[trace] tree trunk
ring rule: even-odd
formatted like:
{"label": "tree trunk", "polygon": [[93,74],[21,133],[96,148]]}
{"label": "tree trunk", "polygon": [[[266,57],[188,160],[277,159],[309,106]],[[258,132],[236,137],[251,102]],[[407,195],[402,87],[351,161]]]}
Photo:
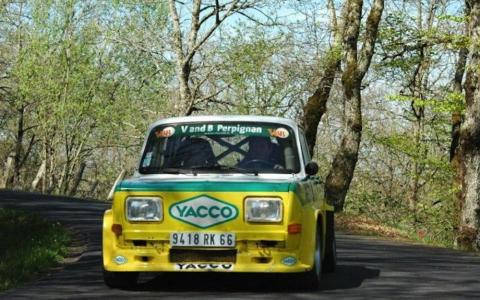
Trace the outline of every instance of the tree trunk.
{"label": "tree trunk", "polygon": [[86,163],[84,162],[83,161],[80,165],[75,177],[75,179],[72,187],[70,190],[68,195],[71,196],[75,195],[82,179],[84,171],[86,167]]}
{"label": "tree trunk", "polygon": [[40,167],[34,180],[33,181],[31,186],[32,190],[36,190],[41,179],[45,180],[46,162],[47,161],[43,161]]}
{"label": "tree trunk", "polygon": [[346,54],[345,60],[346,66],[342,76],[342,83],[345,99],[345,123],[340,146],[335,156],[326,180],[325,187],[325,196],[328,202],[334,204],[337,212],[343,210],[346,195],[353,177],[358,155],[362,132],[361,91],[361,84],[364,77],[369,68],[374,51],[374,47],[378,31],[378,27],[384,7],[384,0],[375,0],[370,11],[366,22],[364,39],[360,55],[358,55],[357,46],[362,13],[363,0],[349,0],[347,6],[348,15],[346,21],[344,43]]}
{"label": "tree trunk", "polygon": [[467,0],[466,5],[471,7],[471,11],[469,21],[469,35],[471,39],[469,66],[466,77],[465,88],[466,109],[465,118],[460,130],[459,148],[462,172],[462,193],[460,201],[461,207],[460,227],[456,240],[458,246],[463,248],[480,250],[480,83],[479,79],[480,75],[478,68],[480,64],[480,1],[471,1]]}
{"label": "tree trunk", "polygon": [[11,179],[11,186],[18,186],[20,183],[20,171],[22,158],[23,148],[23,143],[25,131],[24,130],[24,121],[25,107],[23,106],[18,109],[18,113],[17,132],[15,144],[15,149],[14,164],[13,173]]}
{"label": "tree trunk", "polygon": [[[452,138],[450,148],[450,163],[454,173],[452,186],[454,191],[454,197],[455,205],[452,217],[456,225],[456,231],[459,232],[460,224],[460,219],[462,204],[462,193],[461,189],[462,185],[463,169],[461,166],[461,160],[459,148],[460,130],[463,119],[463,113],[460,111],[456,111],[452,113],[451,123],[452,121],[451,138]],[[465,71],[468,53],[468,49],[462,48],[459,52],[459,56],[456,65],[453,86],[453,92],[457,95],[461,95],[463,91],[462,83]],[[455,244],[456,248],[459,246],[456,239]],[[468,10],[465,15],[469,15]]]}
{"label": "tree trunk", "polygon": [[326,107],[330,94],[331,88],[333,84],[338,64],[340,60],[337,61],[328,62],[317,89],[312,96],[310,96],[304,108],[304,113],[303,124],[305,131],[305,135],[309,148],[311,154],[313,152],[316,141],[318,126],[324,113],[326,112]]}
{"label": "tree trunk", "polygon": [[[460,133],[460,128],[463,118],[462,111],[456,111],[452,113],[451,122],[452,122],[451,137],[452,137],[450,149],[450,159],[452,166],[456,169],[459,163],[458,151],[457,151]],[[458,59],[455,68],[455,73],[453,83],[453,92],[456,94],[462,94],[463,90],[462,83],[465,71],[466,64],[468,53],[468,49],[462,48],[459,52]]]}
{"label": "tree trunk", "polygon": [[331,19],[332,29],[334,33],[334,40],[332,45],[328,52],[324,61],[324,68],[317,87],[313,95],[309,97],[303,109],[304,111],[303,124],[302,124],[305,130],[305,135],[310,152],[313,155],[316,142],[318,127],[322,117],[327,109],[327,104],[335,77],[336,73],[340,66],[341,62],[341,45],[343,37],[343,21],[346,16],[347,11],[345,5],[342,10],[340,21],[337,21],[334,4],[333,1],[329,1],[329,6],[331,13]]}
{"label": "tree trunk", "polygon": [[[415,120],[413,126],[413,132],[414,146],[418,153],[413,158],[411,182],[410,185],[410,194],[408,198],[408,202],[409,208],[413,217],[412,224],[416,229],[418,218],[418,209],[419,195],[422,187],[421,180],[425,170],[425,161],[428,151],[424,146],[425,124],[425,109],[424,104],[420,102],[425,100],[428,90],[428,78],[431,62],[431,45],[423,44],[418,49],[418,62],[415,67],[411,79],[406,87],[407,87],[413,100],[411,102],[411,107]],[[431,32],[436,12],[436,0],[430,0],[426,18],[426,25],[423,24],[423,2],[419,0],[417,3],[417,28],[420,32],[426,30]]]}
{"label": "tree trunk", "polygon": [[[460,236],[461,220],[461,212],[463,204],[461,187],[462,189],[463,174],[464,170],[462,166],[462,160],[460,156],[460,148],[459,146],[461,125],[464,117],[462,111],[454,111],[452,114],[451,121],[452,125],[451,132],[450,159],[450,163],[454,172],[453,185],[455,205],[452,218],[456,225],[456,238],[454,243],[455,247],[465,247],[464,243],[462,238],[457,238]],[[457,95],[463,95],[463,88],[462,83],[465,72],[468,55],[468,50],[467,47],[460,49],[455,67],[455,71],[453,83],[453,93]],[[470,16],[470,6],[467,4],[465,8],[465,16]],[[467,29],[465,34],[469,34]],[[468,29],[468,22],[466,25]]]}
{"label": "tree trunk", "polygon": [[325,194],[330,203],[334,203],[337,211],[341,211],[343,209],[345,198],[353,176],[357,160],[362,131],[361,106],[361,100],[360,89],[359,87],[352,90],[352,96],[346,99],[345,107],[346,113],[346,122],[341,142],[340,147],[334,158],[331,168],[327,176]]}
{"label": "tree trunk", "polygon": [[99,181],[97,180],[95,180],[91,186],[91,187],[88,194],[87,198],[95,199],[94,198],[96,197],[93,196],[95,193],[99,184]]}
{"label": "tree trunk", "polygon": [[45,173],[44,177],[42,181],[41,192],[44,194],[47,188],[47,178],[46,174],[48,161],[49,160],[48,155],[48,151],[47,147],[48,147],[47,139],[45,136],[43,139],[43,151],[42,156],[43,154],[43,160],[45,163]]}
{"label": "tree trunk", "polygon": [[14,153],[12,153],[8,156],[3,176],[3,182],[0,188],[9,188],[10,186],[11,179],[11,175],[14,163]]}
{"label": "tree trunk", "polygon": [[[181,19],[179,14],[182,10],[177,11],[177,4],[186,5],[187,2],[169,0],[169,12],[172,22],[172,43],[176,58],[176,75],[179,82],[179,102],[176,110],[185,115],[190,115],[199,108],[194,105],[201,101],[197,92],[200,86],[197,86],[190,80],[194,58],[198,52],[226,18],[237,12],[254,7],[256,1],[248,1],[232,0],[225,4],[221,4],[217,1],[213,4],[202,3],[202,0],[195,0],[191,1],[191,7],[187,9],[192,13],[189,15],[190,25],[189,30],[186,21]],[[188,35],[181,32],[188,32]]]}
{"label": "tree trunk", "polygon": [[69,168],[69,160],[67,159],[62,169],[62,172],[59,179],[58,184],[59,193],[65,195],[67,192],[68,188],[69,172],[68,174]]}

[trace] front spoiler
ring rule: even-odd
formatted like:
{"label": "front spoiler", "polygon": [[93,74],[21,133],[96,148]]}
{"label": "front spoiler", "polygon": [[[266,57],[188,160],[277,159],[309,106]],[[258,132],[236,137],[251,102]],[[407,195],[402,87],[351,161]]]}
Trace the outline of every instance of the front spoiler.
{"label": "front spoiler", "polygon": [[237,253],[235,262],[185,262],[173,263],[169,261],[169,251],[161,252],[155,249],[122,249],[120,248],[108,250],[104,247],[104,266],[105,270],[113,272],[130,272],[134,271],[139,272],[237,272],[260,273],[288,273],[305,272],[311,269],[311,265],[304,264],[298,260],[296,253],[292,253],[281,251],[273,251],[270,249],[264,249],[268,252],[268,259],[262,260],[258,252],[249,252]]}

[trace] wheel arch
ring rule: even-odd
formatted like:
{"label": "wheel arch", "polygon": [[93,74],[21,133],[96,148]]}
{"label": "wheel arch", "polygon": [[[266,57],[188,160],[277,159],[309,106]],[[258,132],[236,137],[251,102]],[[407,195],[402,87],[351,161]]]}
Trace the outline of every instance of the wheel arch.
{"label": "wheel arch", "polygon": [[322,250],[322,256],[323,256],[325,251],[326,237],[326,225],[327,227],[326,221],[327,217],[326,212],[323,212],[319,210],[317,211],[316,222],[316,230],[318,235],[318,230],[320,229],[321,236]]}

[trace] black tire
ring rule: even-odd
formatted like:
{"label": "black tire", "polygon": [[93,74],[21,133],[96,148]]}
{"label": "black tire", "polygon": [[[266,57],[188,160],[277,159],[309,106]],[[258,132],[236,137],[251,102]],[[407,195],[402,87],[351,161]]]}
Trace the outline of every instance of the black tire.
{"label": "black tire", "polygon": [[325,254],[322,271],[325,273],[331,273],[335,271],[336,267],[336,240],[335,236],[334,217],[334,212],[327,212],[327,220],[326,241]]}
{"label": "black tire", "polygon": [[108,287],[113,288],[127,289],[131,289],[136,286],[139,274],[138,272],[112,272],[104,270],[103,273],[104,282]]}
{"label": "black tire", "polygon": [[319,226],[317,229],[315,245],[314,258],[314,264],[312,269],[303,274],[302,285],[309,289],[318,289],[320,283],[322,271],[322,228]]}

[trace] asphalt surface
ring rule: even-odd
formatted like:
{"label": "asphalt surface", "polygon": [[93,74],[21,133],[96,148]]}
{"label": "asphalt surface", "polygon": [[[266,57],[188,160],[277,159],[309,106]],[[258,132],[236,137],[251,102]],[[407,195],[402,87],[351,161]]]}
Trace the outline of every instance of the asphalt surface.
{"label": "asphalt surface", "polygon": [[87,245],[75,262],[68,263],[62,269],[50,272],[38,280],[0,294],[0,299],[52,299],[139,298],[198,298],[243,299],[248,297],[266,299],[329,299],[336,296],[345,299],[363,299],[367,298],[384,299],[402,298],[447,299],[480,298],[480,257],[463,252],[383,240],[376,238],[337,234],[338,262],[337,272],[323,275],[321,287],[318,291],[305,290],[296,286],[290,277],[275,275],[229,274],[221,273],[142,274],[138,287],[134,290],[122,290],[110,289],[103,284],[101,254],[101,222],[103,211],[110,206],[106,203],[52,196],[6,191],[0,191],[0,207],[14,207],[36,212],[54,220],[60,221],[75,233],[76,240]]}

